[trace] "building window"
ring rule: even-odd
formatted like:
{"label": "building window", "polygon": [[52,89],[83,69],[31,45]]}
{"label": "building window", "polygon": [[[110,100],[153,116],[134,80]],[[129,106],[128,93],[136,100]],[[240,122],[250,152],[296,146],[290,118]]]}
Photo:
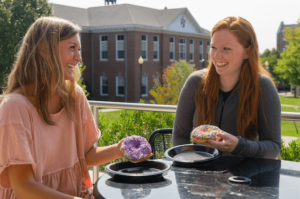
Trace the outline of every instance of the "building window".
{"label": "building window", "polygon": [[186,60],[186,39],[179,39],[179,60]]}
{"label": "building window", "polygon": [[121,61],[125,60],[124,59],[124,35],[116,35],[116,60]]}
{"label": "building window", "polygon": [[284,52],[286,49],[287,48],[282,48],[282,52]]}
{"label": "building window", "polygon": [[100,36],[100,60],[103,61],[107,61],[108,57],[108,47],[107,49],[108,45],[107,36]]}
{"label": "building window", "polygon": [[194,60],[194,40],[190,40],[190,61],[193,62]]}
{"label": "building window", "polygon": [[142,92],[141,92],[143,97],[147,97],[148,95],[148,77],[146,76],[142,76],[142,87],[141,85]]}
{"label": "building window", "polygon": [[108,94],[108,77],[104,76],[101,76],[100,79],[100,95],[103,96],[107,96]]}
{"label": "building window", "polygon": [[209,57],[210,47],[210,42],[208,40],[207,45],[207,61],[209,61]]}
{"label": "building window", "polygon": [[175,39],[174,38],[170,38],[170,61],[174,61],[175,59]]}
{"label": "building window", "polygon": [[147,35],[142,35],[142,42],[141,46],[142,54],[142,58],[145,60],[147,60]]}
{"label": "building window", "polygon": [[200,57],[199,55],[199,61],[201,62],[205,61],[202,59],[204,58],[203,55],[203,41],[200,41],[199,49],[200,55],[199,53]]}
{"label": "building window", "polygon": [[122,76],[117,76],[116,79],[116,96],[120,96],[123,97],[124,95],[124,77]]}
{"label": "building window", "polygon": [[157,75],[155,75],[153,81],[154,86],[159,86],[159,76]]}
{"label": "building window", "polygon": [[159,38],[158,36],[154,36],[153,39],[153,59],[154,61],[158,61],[159,59]]}
{"label": "building window", "polygon": [[286,38],[284,36],[283,38],[283,44],[287,43],[286,42]]}

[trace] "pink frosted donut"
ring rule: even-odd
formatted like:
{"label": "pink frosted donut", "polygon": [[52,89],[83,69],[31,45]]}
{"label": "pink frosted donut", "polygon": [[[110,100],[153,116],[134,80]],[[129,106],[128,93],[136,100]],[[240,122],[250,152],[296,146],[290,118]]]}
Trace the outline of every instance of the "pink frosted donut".
{"label": "pink frosted donut", "polygon": [[149,158],[152,150],[150,145],[146,139],[140,136],[132,135],[134,136],[127,137],[123,142],[121,147],[121,151],[124,155],[125,158],[134,163],[138,162],[143,159],[145,160]]}
{"label": "pink frosted donut", "polygon": [[191,133],[191,138],[193,141],[194,142],[198,144],[202,144],[206,142],[207,142],[208,139],[211,139],[215,141],[220,141],[221,138],[215,135],[220,132],[220,133],[223,132],[222,130],[215,126],[211,125],[202,125],[194,129]]}

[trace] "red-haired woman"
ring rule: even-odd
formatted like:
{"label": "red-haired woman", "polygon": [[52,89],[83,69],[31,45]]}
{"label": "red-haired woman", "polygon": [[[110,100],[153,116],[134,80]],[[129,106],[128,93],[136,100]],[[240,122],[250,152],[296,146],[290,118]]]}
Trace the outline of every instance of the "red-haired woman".
{"label": "red-haired woman", "polygon": [[280,101],[273,81],[269,73],[263,68],[259,62],[259,56],[258,45],[255,32],[251,24],[246,20],[240,17],[227,17],[216,24],[211,33],[211,45],[210,54],[211,58],[207,69],[197,71],[190,75],[181,92],[178,104],[174,126],[173,137],[173,146],[190,143],[190,133],[194,127],[205,124],[215,125],[228,133],[221,133],[217,134],[222,138],[221,142],[210,140],[205,145],[236,155],[240,155],[245,157],[266,158],[276,158],[280,152],[281,146],[281,110]]}

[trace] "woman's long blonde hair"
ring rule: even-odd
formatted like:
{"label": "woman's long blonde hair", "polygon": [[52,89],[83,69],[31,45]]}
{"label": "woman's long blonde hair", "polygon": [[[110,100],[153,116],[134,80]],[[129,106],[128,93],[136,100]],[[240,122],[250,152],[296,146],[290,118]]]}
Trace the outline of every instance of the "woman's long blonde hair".
{"label": "woman's long blonde hair", "polygon": [[54,123],[50,116],[48,109],[48,104],[51,93],[51,89],[56,89],[63,101],[63,106],[71,119],[75,120],[74,112],[76,97],[76,84],[79,78],[80,74],[78,66],[75,67],[74,74],[74,79],[66,81],[64,79],[64,73],[60,55],[59,46],[60,41],[68,39],[80,33],[80,27],[67,20],[55,17],[42,17],[37,20],[31,25],[22,41],[20,48],[16,56],[16,60],[14,63],[13,68],[8,78],[7,86],[4,91],[3,97],[8,94],[12,93],[21,87],[27,97],[25,86],[35,84],[34,95],[36,103],[36,107],[39,113],[46,123],[50,125],[54,125]]}
{"label": "woman's long blonde hair", "polygon": [[[216,24],[213,28],[211,34],[211,38],[216,31],[224,29],[228,30],[235,35],[241,45],[242,45],[246,48],[250,47],[248,58],[243,61],[241,70],[239,86],[238,85],[239,105],[237,119],[237,126],[238,134],[243,137],[250,140],[252,136],[257,136],[258,129],[257,112],[259,104],[261,100],[261,89],[259,79],[259,74],[265,74],[271,79],[272,79],[269,73],[263,68],[259,62],[259,56],[258,45],[255,32],[251,24],[246,20],[240,17],[227,17]],[[217,73],[212,60],[210,60],[207,72],[201,81],[200,86],[195,98],[195,102],[198,110],[197,121],[197,125],[208,124],[216,125],[215,118],[215,113],[219,95],[220,76]]]}

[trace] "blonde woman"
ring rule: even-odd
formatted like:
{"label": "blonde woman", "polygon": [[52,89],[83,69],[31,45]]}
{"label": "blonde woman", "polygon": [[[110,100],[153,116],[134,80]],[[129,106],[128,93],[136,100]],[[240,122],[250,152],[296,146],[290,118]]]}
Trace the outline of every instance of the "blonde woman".
{"label": "blonde woman", "polygon": [[175,146],[190,143],[190,133],[194,127],[207,124],[217,126],[228,133],[216,134],[222,138],[221,142],[210,140],[206,143],[207,146],[216,148],[227,153],[227,155],[237,155],[252,158],[276,158],[280,152],[281,146],[281,110],[280,101],[273,81],[269,73],[263,68],[259,62],[259,56],[258,45],[255,32],[251,24],[246,20],[240,17],[227,17],[216,24],[213,28],[211,34],[211,47],[210,52],[211,58],[207,69],[197,71],[190,75],[181,92],[179,100],[175,119],[173,137],[173,143]]}
{"label": "blonde woman", "polygon": [[82,90],[76,83],[79,77],[79,70],[77,65],[81,60],[80,51],[81,45],[79,39],[80,28],[69,21],[52,17],[39,18],[30,28],[25,35],[12,71],[8,79],[7,87],[0,102],[0,198],[26,198],[34,199],[39,198],[48,199],[59,198],[63,199],[74,198],[92,198],[92,184],[88,173],[87,166],[100,165],[124,156],[120,151],[121,143],[105,147],[94,147],[94,143],[99,139],[100,132],[94,122],[88,102]]}

